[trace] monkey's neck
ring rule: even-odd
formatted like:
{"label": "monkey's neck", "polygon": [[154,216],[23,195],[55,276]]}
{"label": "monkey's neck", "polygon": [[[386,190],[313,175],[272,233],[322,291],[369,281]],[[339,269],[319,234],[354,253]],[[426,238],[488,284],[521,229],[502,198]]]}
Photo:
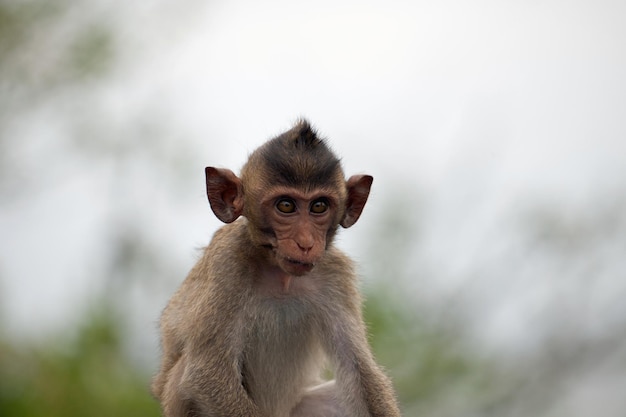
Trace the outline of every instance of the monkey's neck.
{"label": "monkey's neck", "polygon": [[285,274],[280,277],[281,285],[282,283],[282,288],[284,293],[288,293],[290,288],[291,282],[293,277],[291,275]]}
{"label": "monkey's neck", "polygon": [[278,297],[295,294],[294,291],[297,292],[301,284],[294,281],[294,276],[283,271],[280,267],[271,265],[266,265],[258,276],[256,284],[261,291],[266,294],[271,296]]}

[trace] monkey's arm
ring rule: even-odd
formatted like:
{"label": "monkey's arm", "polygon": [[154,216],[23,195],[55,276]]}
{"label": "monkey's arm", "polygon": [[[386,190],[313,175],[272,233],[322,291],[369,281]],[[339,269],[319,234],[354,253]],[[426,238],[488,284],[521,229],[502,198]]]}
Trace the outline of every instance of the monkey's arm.
{"label": "monkey's arm", "polygon": [[385,374],[375,361],[369,347],[366,336],[366,330],[360,315],[344,314],[341,320],[336,320],[332,329],[331,354],[334,358],[335,366],[335,373],[338,390],[338,394],[349,409],[355,411],[354,415],[361,416],[384,417],[397,417],[401,415],[390,379]]}
{"label": "monkey's arm", "polygon": [[251,400],[243,385],[240,364],[243,347],[243,324],[240,316],[241,308],[241,300],[237,297],[226,297],[219,293],[220,288],[209,288],[204,281],[187,280],[165,310],[162,319],[163,349],[163,364],[154,386],[155,395],[162,401],[165,417],[186,417],[190,415],[206,417],[219,416],[256,417],[261,416],[259,409]]}
{"label": "monkey's arm", "polygon": [[362,314],[362,299],[359,292],[357,278],[351,261],[345,254],[332,248],[327,259],[332,268],[324,272],[330,277],[324,290],[324,297],[333,302],[326,304],[323,321],[325,327],[322,339],[325,349],[334,366],[338,400],[344,404],[351,416],[368,417],[396,417],[401,416],[392,383],[374,360],[367,338],[367,333]]}
{"label": "monkey's arm", "polygon": [[173,364],[166,373],[164,387],[159,394],[164,410],[165,417],[186,417],[190,415],[206,417],[218,416],[259,417],[261,413],[256,405],[251,400],[242,383],[238,346],[237,335],[224,331],[220,337],[207,339],[198,334],[186,341],[182,354],[177,359],[172,360]]}
{"label": "monkey's arm", "polygon": [[233,352],[223,354],[219,352],[228,352],[229,346],[222,345],[203,352],[196,351],[194,355],[188,356],[185,376],[181,382],[184,386],[188,387],[188,396],[193,399],[193,410],[200,416],[214,416],[261,417],[261,412],[252,401],[242,384],[240,367],[239,362]]}

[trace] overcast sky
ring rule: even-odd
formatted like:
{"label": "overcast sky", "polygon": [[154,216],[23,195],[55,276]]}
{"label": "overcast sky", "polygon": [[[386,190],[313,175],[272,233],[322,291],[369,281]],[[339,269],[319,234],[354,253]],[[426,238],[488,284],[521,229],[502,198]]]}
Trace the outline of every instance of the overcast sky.
{"label": "overcast sky", "polygon": [[[85,93],[114,123],[130,123],[147,109],[162,116],[172,136],[168,146],[186,146],[193,150],[197,182],[185,189],[194,195],[162,196],[156,201],[133,200],[124,204],[150,212],[142,221],[160,223],[156,237],[170,242],[186,271],[192,264],[196,247],[204,244],[220,223],[212,219],[202,195],[204,165],[224,166],[238,171],[250,151],[303,116],[310,120],[343,159],[346,173],[367,172],[375,176],[374,192],[362,222],[373,221],[376,213],[386,210],[385,197],[394,193],[427,200],[429,227],[423,231],[429,260],[448,272],[451,281],[428,283],[443,290],[454,286],[474,259],[468,259],[500,223],[497,219],[533,200],[583,213],[597,204],[597,199],[624,193],[626,173],[626,3],[620,1],[530,2],[445,0],[440,2],[368,1],[299,3],[287,1],[161,2],[133,6],[122,2],[107,11],[118,29],[120,61],[104,86]],[[37,197],[33,206],[13,205],[0,210],[0,267],[8,327],[58,325],[74,313],[91,284],[84,279],[98,255],[88,243],[90,234],[102,232],[99,223],[106,214],[97,191],[111,173],[75,164],[66,168],[65,179]],[[62,164],[64,151],[54,152],[55,130],[44,123],[37,129],[22,127],[33,136],[13,145],[22,165],[35,165],[44,155]],[[365,226],[345,232],[340,242],[354,255],[369,229]],[[506,327],[514,327],[516,310],[505,316]],[[41,254],[39,262],[31,262],[32,252]],[[159,314],[156,306],[148,315]],[[172,278],[174,286],[182,277]]]}

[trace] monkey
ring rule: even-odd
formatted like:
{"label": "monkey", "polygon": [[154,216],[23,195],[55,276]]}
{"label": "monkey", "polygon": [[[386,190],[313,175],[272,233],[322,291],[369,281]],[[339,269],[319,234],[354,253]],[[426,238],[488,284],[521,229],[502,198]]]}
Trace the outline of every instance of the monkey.
{"label": "monkey", "polygon": [[[287,131],[267,141],[250,154],[238,177],[228,168],[205,167],[206,189],[211,210],[225,224],[217,230],[197,263],[164,309],[160,322],[162,355],[160,368],[152,383],[152,390],[166,417],[349,417],[400,417],[399,407],[391,381],[375,360],[369,346],[361,308],[362,301],[352,260],[332,244],[339,227],[348,228],[357,222],[367,201],[373,180],[370,175],[355,175],[346,180],[340,160],[306,120],[302,119]],[[322,380],[330,368],[333,380]]]}

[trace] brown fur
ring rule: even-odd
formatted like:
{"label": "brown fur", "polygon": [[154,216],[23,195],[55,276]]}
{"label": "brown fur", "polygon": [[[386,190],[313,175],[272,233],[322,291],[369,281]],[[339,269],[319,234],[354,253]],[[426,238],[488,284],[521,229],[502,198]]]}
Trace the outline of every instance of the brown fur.
{"label": "brown fur", "polygon": [[[287,217],[277,213],[249,173],[263,165],[251,158],[253,165],[247,164],[241,181],[228,170],[207,169],[207,187],[212,207],[220,219],[231,222],[217,231],[201,258],[163,312],[161,323],[163,356],[160,370],[152,382],[153,393],[160,400],[166,417],[200,416],[283,417],[400,416],[391,383],[373,360],[366,338],[366,331],[361,315],[361,301],[351,260],[332,245],[334,231],[340,222],[347,228],[357,220],[367,198],[372,177],[356,176],[346,183],[339,165],[329,183],[311,187],[306,184],[264,184],[270,202],[278,195],[298,196],[299,211]],[[316,217],[303,208],[321,193],[332,201],[328,212]],[[277,138],[307,136],[308,143],[315,143],[314,132],[300,125]],[[336,380],[324,383],[320,376],[328,360]],[[265,165],[256,178],[260,182],[277,173],[267,173]],[[290,264],[284,260],[294,258],[308,266]],[[234,221],[242,211],[247,218]],[[285,231],[280,233],[280,222],[284,222]],[[252,201],[248,192],[257,196]]]}

